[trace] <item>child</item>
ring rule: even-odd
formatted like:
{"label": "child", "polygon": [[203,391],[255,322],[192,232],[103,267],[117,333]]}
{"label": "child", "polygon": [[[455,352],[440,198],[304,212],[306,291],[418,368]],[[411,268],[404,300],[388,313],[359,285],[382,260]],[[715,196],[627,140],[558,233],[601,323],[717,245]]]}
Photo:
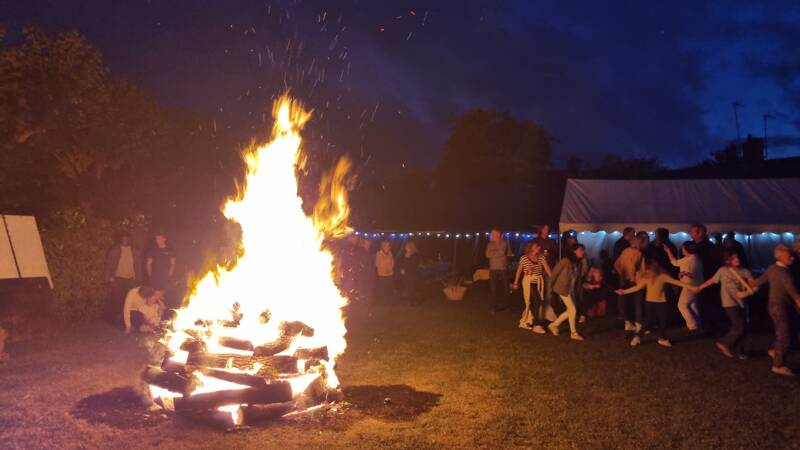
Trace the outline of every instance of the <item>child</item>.
{"label": "child", "polygon": [[638,346],[641,342],[641,336],[644,331],[650,329],[654,321],[658,321],[658,344],[665,347],[673,347],[666,335],[667,317],[666,299],[664,289],[666,283],[687,288],[693,288],[690,286],[665,274],[657,262],[651,260],[646,263],[646,269],[643,275],[636,285],[627,289],[620,289],[615,292],[619,295],[627,295],[645,289],[645,314],[644,325],[636,333],[630,343],[631,346]]}
{"label": "child", "polygon": [[567,257],[560,260],[552,271],[552,289],[561,299],[565,306],[566,310],[559,315],[548,327],[551,333],[556,336],[559,334],[558,328],[564,321],[568,321],[571,333],[570,339],[578,341],[584,341],[585,339],[577,330],[577,312],[574,300],[575,298],[575,292],[579,282],[582,278],[579,273],[582,262],[585,256],[585,249],[583,245],[578,244],[567,251]]}
{"label": "child", "polygon": [[793,372],[783,364],[791,339],[789,318],[787,308],[793,300],[795,307],[800,308],[800,296],[793,282],[789,268],[794,263],[794,257],[789,249],[782,245],[777,245],[774,251],[776,262],[767,269],[751,286],[756,287],[769,282],[768,312],[773,322],[776,336],[775,348],[768,352],[773,359],[772,372],[779,375],[788,376],[794,376]]}
{"label": "child", "polygon": [[[523,296],[525,303],[525,308],[519,323],[519,327],[524,329],[531,330],[535,333],[540,334],[546,334],[542,324],[541,316],[542,302],[544,297],[545,289],[543,274],[551,275],[550,269],[545,257],[541,252],[541,248],[539,244],[535,242],[529,243],[525,253],[520,259],[512,289],[517,289],[520,275],[524,273],[523,281]],[[533,303],[531,306],[531,293],[532,289],[534,294]]]}
{"label": "child", "polygon": [[[664,245],[663,248],[673,266],[678,267],[680,281],[693,286],[697,286],[703,283],[704,280],[702,263],[696,255],[696,243],[693,241],[687,241],[682,245],[681,250],[684,257],[677,259],[668,245]],[[678,308],[685,321],[687,328],[693,332],[700,329],[700,316],[697,301],[697,293],[693,290],[687,289],[683,289],[678,300]]]}
{"label": "child", "polygon": [[601,317],[605,316],[607,287],[604,278],[603,270],[596,265],[591,267],[583,286],[585,294],[587,313],[589,317]]}
{"label": "child", "polygon": [[377,270],[377,274],[376,297],[381,301],[385,303],[391,302],[393,298],[394,265],[395,263],[389,241],[383,239],[380,243],[380,249],[375,255],[375,266]]}
{"label": "child", "polygon": [[725,356],[733,358],[735,352],[744,360],[743,353],[739,351],[739,345],[744,335],[744,323],[742,311],[744,296],[749,295],[754,292],[749,286],[754,280],[749,270],[740,267],[741,261],[735,252],[725,251],[724,256],[724,265],[716,272],[714,276],[693,290],[698,292],[714,284],[721,284],[720,295],[721,303],[730,320],[730,327],[726,335],[715,343],[718,348]]}

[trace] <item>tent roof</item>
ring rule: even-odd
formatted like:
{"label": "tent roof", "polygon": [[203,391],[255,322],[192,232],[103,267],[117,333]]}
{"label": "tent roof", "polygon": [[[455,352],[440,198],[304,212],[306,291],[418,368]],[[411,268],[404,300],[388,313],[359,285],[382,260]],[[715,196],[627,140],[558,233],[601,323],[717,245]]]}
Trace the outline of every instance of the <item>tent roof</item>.
{"label": "tent roof", "polygon": [[735,231],[744,233],[765,232],[781,233],[785,232],[800,233],[800,178],[785,179],[723,179],[701,180],[596,180],[568,179],[561,212],[560,223],[561,230],[573,229],[577,231],[620,231],[627,226],[647,230],[663,226],[673,231],[687,231],[692,223],[704,223],[711,232]]}

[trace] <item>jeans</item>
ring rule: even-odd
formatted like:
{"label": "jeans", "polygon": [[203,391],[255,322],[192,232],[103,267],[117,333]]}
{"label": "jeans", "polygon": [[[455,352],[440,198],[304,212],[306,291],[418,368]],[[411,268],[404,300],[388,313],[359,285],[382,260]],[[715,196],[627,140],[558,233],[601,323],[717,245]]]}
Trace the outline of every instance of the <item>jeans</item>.
{"label": "jeans", "polygon": [[535,278],[532,276],[527,275],[523,277],[522,283],[523,297],[525,304],[525,309],[520,320],[520,325],[541,325],[542,321],[541,317],[542,311],[542,297],[539,290],[544,291],[543,286],[538,285],[543,282],[542,278]]}
{"label": "jeans", "polygon": [[566,320],[568,320],[571,333],[577,333],[576,324],[577,310],[574,302],[571,295],[564,296],[560,295],[560,297],[564,304],[567,309],[559,315],[556,320],[551,323],[551,326],[557,327]]}
{"label": "jeans", "polygon": [[508,274],[507,270],[490,270],[490,288],[493,300],[493,310],[500,310],[506,307],[508,287],[509,287]]}
{"label": "jeans", "polygon": [[658,325],[658,339],[667,339],[666,333],[667,325],[667,302],[657,302],[647,301],[645,304],[645,321],[641,329],[637,331],[637,335],[641,336],[645,330],[651,330],[654,323]]}
{"label": "jeans", "polygon": [[[644,292],[641,291],[621,296],[619,299],[620,306],[623,311],[623,317],[626,322],[631,322],[640,325],[644,323],[645,309]],[[631,282],[627,281],[623,283],[623,289],[626,289],[635,285]]]}
{"label": "jeans", "polygon": [[790,344],[790,325],[789,316],[786,310],[786,306],[782,304],[776,304],[770,303],[768,306],[768,311],[773,323],[776,337],[775,341],[774,350],[775,354],[773,360],[773,367],[780,367],[784,366],[784,360]]}
{"label": "jeans", "polygon": [[681,292],[678,302],[678,308],[686,323],[687,328],[690,330],[696,330],[700,325],[700,317],[697,294],[685,288]]}
{"label": "jeans", "polygon": [[730,349],[737,350],[745,331],[742,308],[736,307],[725,307],[724,309],[730,320],[730,327],[728,332],[718,341]]}

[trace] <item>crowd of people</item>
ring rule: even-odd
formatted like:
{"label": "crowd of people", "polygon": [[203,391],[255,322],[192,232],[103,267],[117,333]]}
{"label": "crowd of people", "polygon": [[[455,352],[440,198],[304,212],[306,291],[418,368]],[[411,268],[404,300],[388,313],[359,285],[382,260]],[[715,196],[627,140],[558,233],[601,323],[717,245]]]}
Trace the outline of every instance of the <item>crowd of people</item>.
{"label": "crowd of people", "polygon": [[[507,308],[513,299],[509,294],[521,291],[523,310],[517,326],[534,333],[558,335],[564,323],[568,324],[570,340],[581,341],[586,339],[579,329],[593,313],[603,315],[608,305],[615,305],[631,347],[641,345],[646,335],[653,334],[658,345],[672,347],[668,327],[669,305],[675,304],[689,333],[706,333],[717,337],[716,346],[725,357],[747,359],[747,353],[743,346],[746,331],[744,311],[750,298],[764,285],[769,285],[768,312],[775,331],[775,342],[769,353],[773,360],[772,373],[788,376],[794,375],[784,362],[791,340],[791,309],[800,307],[800,296],[796,287],[800,266],[792,249],[779,245],[774,249],[775,263],[757,278],[750,272],[743,246],[735,240],[733,233],[717,237],[718,245],[710,240],[705,226],[695,223],[690,230],[691,240],[681,243],[679,249],[670,241],[668,229],[658,228],[651,239],[647,232],[626,228],[611,252],[601,251],[596,261],[589,262],[584,247],[573,232],[565,234],[560,243],[551,237],[548,225],[541,226],[536,238],[526,243],[513,273],[511,261],[515,254],[510,243],[498,229],[493,229],[485,249],[489,270],[489,283],[493,301],[492,314]],[[163,233],[156,233],[151,247],[144,254],[130,244],[130,235],[123,233],[107,254],[105,268],[111,294],[109,315],[114,322],[124,324],[126,332],[151,330],[158,325],[169,303],[166,298],[167,289],[174,281],[176,256]],[[377,250],[372,250],[372,240],[352,235],[343,250],[337,252],[337,282],[353,301],[374,303],[417,302],[421,297],[420,254],[414,241],[403,241],[399,255],[394,255],[389,240],[381,240]]]}
{"label": "crowd of people", "polygon": [[[773,358],[772,373],[792,377],[792,372],[784,363],[791,339],[790,325],[792,310],[800,307],[800,296],[796,287],[800,263],[795,263],[795,252],[780,244],[774,248],[775,262],[757,279],[750,272],[743,246],[735,240],[733,232],[717,239],[719,245],[712,242],[704,225],[695,223],[690,230],[691,240],[681,244],[680,251],[670,242],[668,229],[660,228],[655,231],[653,241],[647,232],[626,228],[614,246],[612,255],[602,251],[598,260],[591,264],[587,261],[585,249],[573,232],[563,239],[559,256],[557,243],[549,237],[549,227],[543,226],[535,239],[527,243],[517,265],[511,292],[521,289],[524,307],[518,326],[538,334],[557,334],[564,321],[568,322],[571,339],[582,342],[585,338],[577,328],[586,320],[587,312],[614,299],[632,347],[640,345],[645,334],[655,334],[656,342],[663,347],[673,347],[668,335],[669,304],[674,301],[690,333],[707,333],[719,337],[714,344],[725,357],[747,359],[748,355],[742,345],[746,330],[744,311],[748,301],[762,285],[769,285],[768,310],[775,332],[775,343],[768,353]],[[493,312],[502,309],[508,304],[507,295],[509,260],[513,255],[510,244],[496,228],[492,233],[485,253],[490,268],[490,286],[494,301]],[[558,316],[553,313],[553,308],[564,309]]]}
{"label": "crowd of people", "polygon": [[126,334],[133,331],[148,332],[159,326],[163,315],[167,309],[167,305],[176,301],[168,302],[166,297],[169,288],[175,284],[176,255],[172,247],[168,245],[165,233],[159,231],[154,234],[151,246],[144,252],[133,246],[128,232],[120,232],[115,243],[107,252],[104,266],[105,278],[109,285],[109,297],[106,314],[108,320],[115,324],[124,324]]}

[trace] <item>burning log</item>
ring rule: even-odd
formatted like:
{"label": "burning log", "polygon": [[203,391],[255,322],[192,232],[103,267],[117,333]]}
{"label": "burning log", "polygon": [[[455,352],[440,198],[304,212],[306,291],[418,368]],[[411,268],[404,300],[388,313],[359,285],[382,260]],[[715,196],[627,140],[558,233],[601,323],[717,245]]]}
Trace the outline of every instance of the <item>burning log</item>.
{"label": "burning log", "polygon": [[284,336],[270,343],[269,343],[255,347],[253,355],[258,356],[270,356],[275,355],[288,349],[291,345],[295,338],[287,336]]}
{"label": "burning log", "polygon": [[199,339],[188,339],[182,343],[180,347],[180,350],[186,351],[190,353],[201,353],[206,352],[207,348],[205,343]]}
{"label": "burning log", "polygon": [[170,391],[187,395],[194,391],[200,384],[199,380],[193,376],[182,375],[175,372],[168,372],[156,366],[148,366],[144,371],[141,378],[147,383]]}
{"label": "burning log", "polygon": [[287,402],[285,403],[262,405],[249,405],[241,407],[243,423],[248,424],[248,425],[271,420],[276,419],[286,414],[295,409],[298,406],[293,402]]}
{"label": "burning log", "polygon": [[205,423],[221,430],[229,431],[234,430],[243,424],[243,411],[239,409],[233,412],[227,411],[212,410],[204,411],[185,411],[181,413],[181,416],[193,422],[200,422]]}
{"label": "burning log", "polygon": [[250,387],[236,390],[224,390],[197,394],[186,397],[174,398],[175,412],[198,411],[216,409],[223,406],[246,404],[250,405],[263,404],[283,403],[291,401],[293,397],[290,383],[281,382],[269,384],[259,388]]}
{"label": "burning log", "polygon": [[297,349],[293,356],[298,359],[306,359],[329,360],[328,351],[327,346],[311,349]]}
{"label": "burning log", "polygon": [[238,384],[256,388],[261,388],[266,386],[267,382],[265,378],[258,376],[240,373],[229,372],[221,369],[204,369],[201,371],[204,375]]}
{"label": "burning log", "polygon": [[173,361],[167,356],[163,361],[160,368],[167,372],[172,372],[181,374],[185,374],[191,372],[191,367],[184,364]]}
{"label": "burning log", "polygon": [[235,349],[248,351],[252,351],[254,348],[253,344],[249,341],[241,339],[230,337],[221,337],[218,341],[221,346],[227,347]]}
{"label": "burning log", "polygon": [[187,364],[197,366],[213,368],[227,368],[230,361],[231,366],[243,370],[252,369],[256,363],[263,365],[259,373],[298,373],[297,359],[289,356],[253,356],[233,354],[221,354],[191,353],[187,360]]}
{"label": "burning log", "polygon": [[293,321],[291,322],[282,322],[280,326],[280,331],[283,336],[293,336],[302,335],[308,337],[314,336],[314,329],[310,327],[299,321]]}

